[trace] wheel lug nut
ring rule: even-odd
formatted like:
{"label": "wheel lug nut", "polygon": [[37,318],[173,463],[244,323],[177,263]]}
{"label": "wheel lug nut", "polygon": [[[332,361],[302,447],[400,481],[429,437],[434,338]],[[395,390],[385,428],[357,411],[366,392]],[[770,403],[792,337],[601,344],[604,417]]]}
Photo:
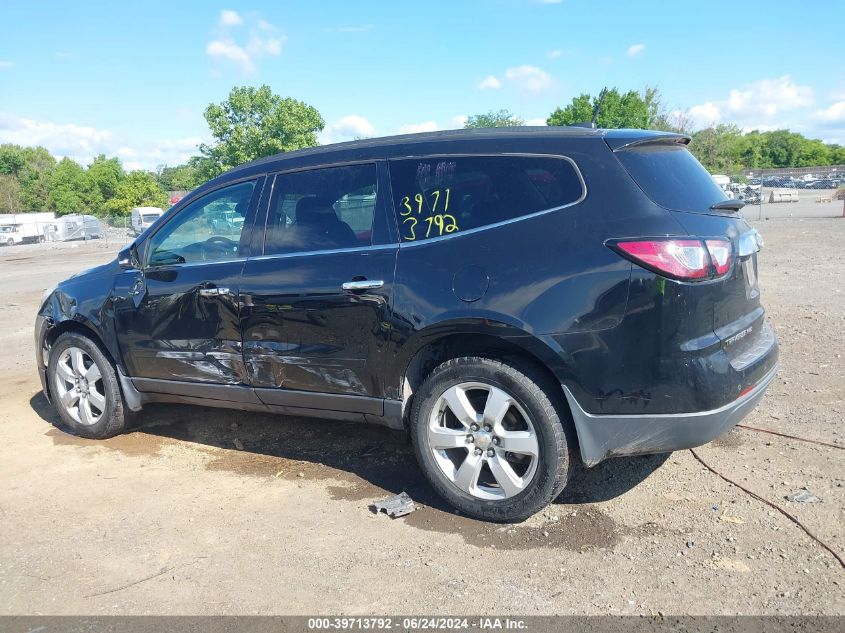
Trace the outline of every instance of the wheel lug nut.
{"label": "wheel lug nut", "polygon": [[473,431],[477,431],[479,430],[479,426],[477,424],[473,423],[472,425],[471,423],[470,429]]}
{"label": "wheel lug nut", "polygon": [[495,454],[493,449],[492,448],[487,450],[487,456],[489,457],[493,457],[494,455]]}
{"label": "wheel lug nut", "polygon": [[474,452],[476,456],[477,455],[481,455],[483,452],[483,451],[480,447],[476,447]]}
{"label": "wheel lug nut", "polygon": [[492,428],[490,425],[486,425],[485,424],[484,429],[487,432],[489,432],[493,429]]}
{"label": "wheel lug nut", "polygon": [[500,444],[500,440],[498,437],[494,437],[493,439],[493,443],[498,446]]}
{"label": "wheel lug nut", "polygon": [[466,438],[466,442],[469,443],[473,443],[474,439],[472,435],[467,435]]}

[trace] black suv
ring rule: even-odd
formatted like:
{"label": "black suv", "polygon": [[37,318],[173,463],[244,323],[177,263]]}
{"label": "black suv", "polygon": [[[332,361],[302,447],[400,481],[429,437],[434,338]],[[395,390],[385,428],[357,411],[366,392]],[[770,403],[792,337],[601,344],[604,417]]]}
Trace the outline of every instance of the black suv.
{"label": "black suv", "polygon": [[[777,370],[777,343],[759,302],[756,255],[762,239],[738,214],[740,201],[729,200],[686,148],[689,137],[658,132],[572,128],[514,128],[411,135],[326,146],[269,157],[232,170],[192,192],[109,263],[75,276],[45,294],[36,322],[37,361],[44,391],[74,434],[103,439],[125,430],[130,416],[149,402],[172,402],[377,423],[409,432],[421,468],[437,491],[464,513],[489,520],[518,521],[541,509],[562,491],[578,458],[589,467],[608,457],[670,451],[704,444],[733,426],[755,406]],[[243,215],[220,234],[208,220],[222,213]]]}

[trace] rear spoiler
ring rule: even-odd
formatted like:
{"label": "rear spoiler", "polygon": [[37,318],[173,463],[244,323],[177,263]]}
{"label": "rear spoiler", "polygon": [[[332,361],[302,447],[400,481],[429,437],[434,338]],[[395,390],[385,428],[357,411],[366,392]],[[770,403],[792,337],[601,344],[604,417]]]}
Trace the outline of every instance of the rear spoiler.
{"label": "rear spoiler", "polygon": [[638,130],[606,130],[603,135],[605,141],[612,151],[616,151],[648,145],[681,145],[685,146],[689,144],[691,140],[689,136],[675,133]]}

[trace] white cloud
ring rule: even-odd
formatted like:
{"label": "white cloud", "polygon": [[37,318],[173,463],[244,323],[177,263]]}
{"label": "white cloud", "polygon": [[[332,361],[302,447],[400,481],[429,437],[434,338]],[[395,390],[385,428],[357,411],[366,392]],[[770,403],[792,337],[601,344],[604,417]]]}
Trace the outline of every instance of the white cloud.
{"label": "white cloud", "polygon": [[536,93],[546,91],[551,85],[552,81],[550,76],[544,71],[536,66],[528,65],[523,65],[506,70],[504,74],[506,79],[520,89],[529,92]]}
{"label": "white cloud", "polygon": [[468,116],[463,114],[452,117],[451,122],[456,128],[463,128],[468,120]]}
{"label": "white cloud", "polygon": [[318,139],[321,144],[327,144],[353,140],[359,138],[368,138],[373,136],[377,133],[374,125],[364,117],[355,114],[351,114],[343,117],[334,123],[327,125],[325,129],[318,134]]}
{"label": "white cloud", "polygon": [[[287,38],[277,34],[278,29],[267,21],[259,18],[254,14],[247,14],[246,19],[235,11],[225,10],[220,13],[218,35],[206,45],[206,54],[220,65],[232,65],[243,74],[254,74],[257,70],[258,61],[265,57],[275,57],[280,55],[284,44]],[[242,25],[246,27],[246,39],[243,35]],[[214,72],[219,75],[219,67]]]}
{"label": "white cloud", "polygon": [[550,59],[554,59],[560,57],[563,53],[563,51],[559,49],[554,49],[556,50],[549,51],[546,56]]}
{"label": "white cloud", "polygon": [[[786,113],[802,110],[812,105],[814,100],[813,92],[810,87],[796,84],[788,74],[774,79],[761,79],[739,88],[731,89],[725,99],[708,101],[694,106],[687,111],[695,126],[703,127],[720,122],[730,122],[749,129],[770,129],[790,125],[782,116]],[[799,124],[791,127],[798,128]]]}
{"label": "white cloud", "polygon": [[626,55],[629,57],[633,57],[638,55],[642,53],[646,48],[645,44],[638,43],[632,45],[627,48]]}
{"label": "white cloud", "polygon": [[539,117],[537,118],[531,118],[526,120],[525,123],[526,126],[547,126],[547,119],[543,117]]}
{"label": "white cloud", "polygon": [[190,157],[197,154],[197,145],[208,140],[200,137],[189,137],[177,139],[151,140],[135,143],[109,130],[70,123],[57,123],[17,117],[6,113],[0,113],[0,143],[13,143],[26,146],[44,145],[54,156],[71,158],[82,164],[88,164],[100,153],[121,158],[126,169],[154,169],[157,165],[166,163],[172,165],[183,163]]}
{"label": "white cloud", "polygon": [[237,26],[242,24],[243,20],[237,12],[233,10],[222,10],[220,14],[219,21],[220,25],[225,26]]}
{"label": "white cloud", "polygon": [[402,126],[398,129],[399,134],[409,134],[436,131],[440,129],[439,125],[434,121],[428,121],[414,124],[407,124]]}
{"label": "white cloud", "polygon": [[722,114],[718,105],[712,102],[708,102],[691,107],[686,114],[700,127],[707,127],[718,123],[722,118]]}
{"label": "white cloud", "polygon": [[14,62],[7,60],[0,60],[0,68],[9,68],[14,66]]}
{"label": "white cloud", "polygon": [[808,86],[799,86],[787,75],[774,79],[763,79],[748,85],[741,89],[731,90],[727,101],[727,107],[730,112],[753,115],[774,116],[780,112],[808,106],[813,103],[813,90]]}
{"label": "white cloud", "polygon": [[244,49],[231,40],[215,40],[208,43],[206,50],[207,55],[213,58],[223,59],[236,63],[245,74],[252,74],[255,70],[255,66],[249,53]]}
{"label": "white cloud", "polygon": [[827,123],[845,122],[845,101],[839,101],[834,103],[825,109],[819,110],[814,113],[814,117],[820,121]]}
{"label": "white cloud", "polygon": [[478,85],[478,90],[493,89],[497,89],[501,88],[501,82],[493,75],[489,75],[482,80]]}

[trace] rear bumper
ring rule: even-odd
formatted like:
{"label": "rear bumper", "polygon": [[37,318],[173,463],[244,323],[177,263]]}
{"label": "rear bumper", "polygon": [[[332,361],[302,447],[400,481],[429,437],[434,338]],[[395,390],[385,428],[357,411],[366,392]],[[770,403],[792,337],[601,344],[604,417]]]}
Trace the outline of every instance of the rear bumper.
{"label": "rear bumper", "polygon": [[586,412],[579,404],[568,388],[563,386],[578,434],[582,459],[587,466],[592,466],[609,457],[637,455],[668,452],[696,447],[711,441],[734,426],[755,407],[776,375],[778,367],[776,363],[750,390],[728,404],[713,410],[689,413],[637,415],[597,415]]}

